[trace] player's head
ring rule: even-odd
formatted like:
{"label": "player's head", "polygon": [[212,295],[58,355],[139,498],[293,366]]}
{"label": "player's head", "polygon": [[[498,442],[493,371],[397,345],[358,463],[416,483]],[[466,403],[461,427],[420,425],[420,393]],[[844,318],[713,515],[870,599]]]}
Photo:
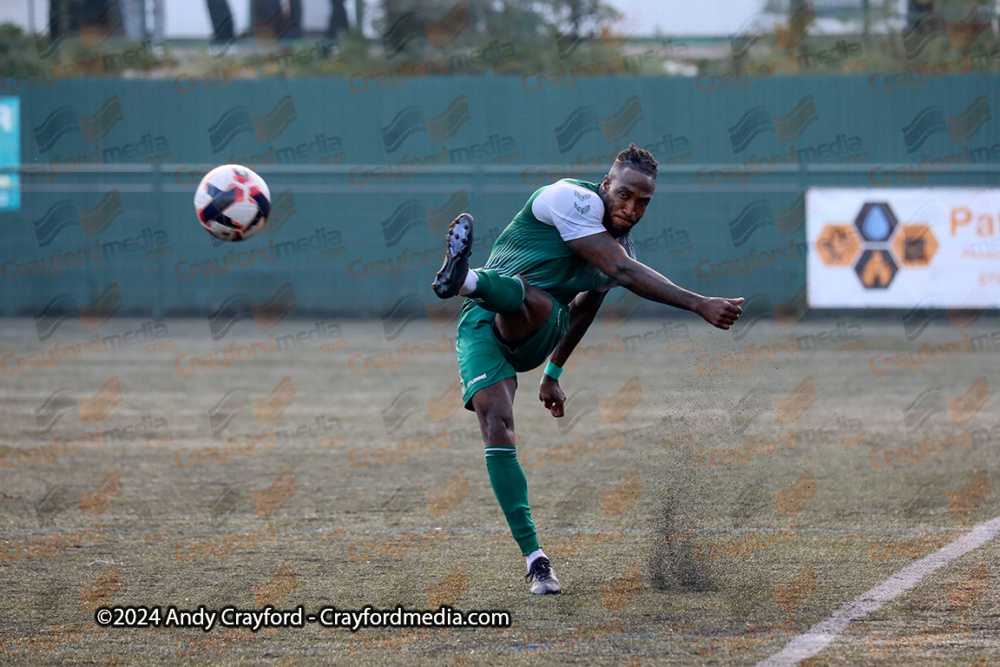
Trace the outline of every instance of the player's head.
{"label": "player's head", "polygon": [[605,208],[603,223],[608,232],[616,238],[625,234],[642,218],[654,192],[657,173],[657,162],[649,151],[632,145],[620,152],[600,187],[599,192]]}

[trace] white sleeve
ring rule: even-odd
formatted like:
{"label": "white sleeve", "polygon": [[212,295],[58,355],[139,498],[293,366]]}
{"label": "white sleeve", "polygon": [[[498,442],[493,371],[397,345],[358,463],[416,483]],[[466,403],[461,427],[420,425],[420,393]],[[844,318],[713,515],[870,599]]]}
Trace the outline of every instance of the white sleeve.
{"label": "white sleeve", "polygon": [[532,214],[541,222],[555,226],[563,240],[567,241],[592,235],[606,230],[602,223],[604,211],[603,202],[597,194],[585,188],[564,181],[560,181],[549,187],[536,197],[532,205]]}

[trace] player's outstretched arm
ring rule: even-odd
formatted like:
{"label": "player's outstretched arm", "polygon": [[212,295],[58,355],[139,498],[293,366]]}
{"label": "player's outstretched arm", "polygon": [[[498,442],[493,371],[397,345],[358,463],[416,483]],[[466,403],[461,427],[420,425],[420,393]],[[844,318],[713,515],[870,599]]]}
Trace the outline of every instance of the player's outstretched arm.
{"label": "player's outstretched arm", "polygon": [[572,250],[608,276],[612,281],[643,298],[694,312],[711,324],[721,329],[729,329],[742,311],[743,298],[734,299],[702,296],[678,286],[653,269],[629,257],[624,250],[610,234],[602,232],[566,242]]}
{"label": "player's outstretched arm", "polygon": [[[596,291],[580,292],[569,305],[569,324],[566,332],[557,344],[550,357],[551,362],[561,368],[566,362],[591,325],[604,299],[606,292]],[[564,413],[564,404],[566,397],[557,380],[543,372],[539,390],[539,398],[554,417],[562,417]]]}

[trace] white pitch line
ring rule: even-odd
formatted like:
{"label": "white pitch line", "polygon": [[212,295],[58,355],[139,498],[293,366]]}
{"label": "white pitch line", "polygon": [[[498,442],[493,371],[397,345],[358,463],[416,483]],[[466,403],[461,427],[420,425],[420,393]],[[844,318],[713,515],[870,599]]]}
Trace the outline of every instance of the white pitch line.
{"label": "white pitch line", "polygon": [[779,652],[758,663],[757,667],[775,667],[796,664],[819,653],[828,645],[852,622],[860,619],[877,610],[893,599],[917,585],[921,580],[954,560],[993,539],[1000,531],[1000,515],[991,520],[978,524],[971,529],[969,534],[914,563],[838,609],[833,615],[810,628],[808,632],[795,638]]}

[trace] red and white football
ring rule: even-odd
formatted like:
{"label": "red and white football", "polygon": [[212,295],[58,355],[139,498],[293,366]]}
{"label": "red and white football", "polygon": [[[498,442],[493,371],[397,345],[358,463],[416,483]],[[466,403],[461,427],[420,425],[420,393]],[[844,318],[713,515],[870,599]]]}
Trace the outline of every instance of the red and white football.
{"label": "red and white football", "polygon": [[243,241],[262,229],[270,212],[270,191],[264,180],[253,171],[240,165],[226,164],[215,168],[205,175],[198,186],[194,199],[195,208],[199,219],[204,228],[215,237],[224,241]]}

